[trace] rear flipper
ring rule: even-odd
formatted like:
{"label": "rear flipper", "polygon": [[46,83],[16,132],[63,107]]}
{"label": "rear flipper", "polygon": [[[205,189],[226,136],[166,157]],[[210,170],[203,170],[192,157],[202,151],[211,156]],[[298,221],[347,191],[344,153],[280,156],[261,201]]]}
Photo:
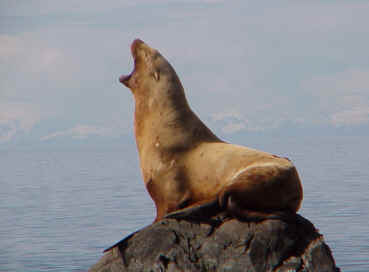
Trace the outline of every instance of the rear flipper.
{"label": "rear flipper", "polygon": [[288,210],[279,211],[260,211],[248,209],[243,208],[233,201],[232,196],[229,196],[227,202],[226,208],[227,212],[230,216],[234,217],[241,221],[252,222],[260,222],[266,220],[280,220],[288,222],[295,220],[297,214]]}

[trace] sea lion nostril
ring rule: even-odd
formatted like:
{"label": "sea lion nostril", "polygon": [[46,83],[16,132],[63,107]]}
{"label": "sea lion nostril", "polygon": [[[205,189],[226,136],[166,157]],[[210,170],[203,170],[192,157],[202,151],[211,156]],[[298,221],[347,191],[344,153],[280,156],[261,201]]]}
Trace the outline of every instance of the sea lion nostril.
{"label": "sea lion nostril", "polygon": [[135,50],[137,50],[137,49],[141,44],[145,44],[144,43],[143,41],[139,39],[135,39],[132,43],[131,47],[131,51],[133,55],[135,54]]}
{"label": "sea lion nostril", "polygon": [[133,42],[133,44],[140,44],[145,43],[140,39],[135,39]]}

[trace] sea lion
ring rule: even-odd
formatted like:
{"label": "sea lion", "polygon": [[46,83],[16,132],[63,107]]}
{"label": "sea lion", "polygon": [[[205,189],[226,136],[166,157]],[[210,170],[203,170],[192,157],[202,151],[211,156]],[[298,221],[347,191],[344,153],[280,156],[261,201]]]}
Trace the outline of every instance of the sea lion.
{"label": "sea lion", "polygon": [[208,211],[214,209],[225,211],[230,215],[243,219],[253,215],[272,215],[280,212],[297,213],[303,197],[302,187],[299,176],[295,167],[290,160],[265,152],[242,146],[230,144],[219,139],[197,116],[191,109],[188,103],[181,83],[175,71],[168,61],[156,49],[152,48],[137,38],[131,45],[131,51],[134,61],[134,69],[131,74],[121,76],[118,80],[132,91],[135,101],[134,129],[142,173],[147,190],[155,203],[157,212],[155,222],[167,217],[181,218],[189,216],[204,208]]}

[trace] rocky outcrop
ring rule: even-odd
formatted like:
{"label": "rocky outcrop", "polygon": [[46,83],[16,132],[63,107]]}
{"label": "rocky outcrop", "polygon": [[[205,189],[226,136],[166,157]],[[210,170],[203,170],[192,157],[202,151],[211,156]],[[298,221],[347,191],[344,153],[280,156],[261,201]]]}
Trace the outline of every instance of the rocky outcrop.
{"label": "rocky outcrop", "polygon": [[317,271],[322,272],[339,271],[332,256],[330,249],[325,243],[322,236],[309,221],[297,215],[287,221],[270,219],[259,222],[241,222],[235,219],[228,220],[224,219],[218,219],[205,223],[190,222],[184,220],[166,219],[149,226],[131,235],[120,242],[105,254],[89,271],[93,272],[144,271],[253,271],[257,272],[268,271]]}

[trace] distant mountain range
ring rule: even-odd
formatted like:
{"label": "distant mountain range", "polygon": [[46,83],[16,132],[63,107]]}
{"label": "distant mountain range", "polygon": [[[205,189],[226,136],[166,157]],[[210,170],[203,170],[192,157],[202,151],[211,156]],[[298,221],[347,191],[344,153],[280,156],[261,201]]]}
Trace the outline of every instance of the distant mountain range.
{"label": "distant mountain range", "polygon": [[[42,128],[34,129],[28,133],[20,133],[14,136],[11,140],[0,142],[0,149],[20,149],[35,148],[39,149],[58,148],[126,148],[135,150],[136,146],[133,131],[128,131],[116,135],[105,133],[107,130],[92,127],[78,126],[76,128],[67,130],[59,133],[51,130],[50,128],[46,130]],[[224,132],[221,127],[212,128],[215,133],[222,139],[228,142],[243,144],[250,142],[261,141],[277,137],[297,138],[322,137],[326,138],[333,137],[337,137],[360,136],[369,137],[369,126],[364,125],[347,127],[322,126],[300,127],[295,124],[285,124],[277,128],[252,131],[241,129],[230,133]],[[80,134],[67,133],[68,131],[80,133]],[[90,133],[82,134],[85,130]]]}

